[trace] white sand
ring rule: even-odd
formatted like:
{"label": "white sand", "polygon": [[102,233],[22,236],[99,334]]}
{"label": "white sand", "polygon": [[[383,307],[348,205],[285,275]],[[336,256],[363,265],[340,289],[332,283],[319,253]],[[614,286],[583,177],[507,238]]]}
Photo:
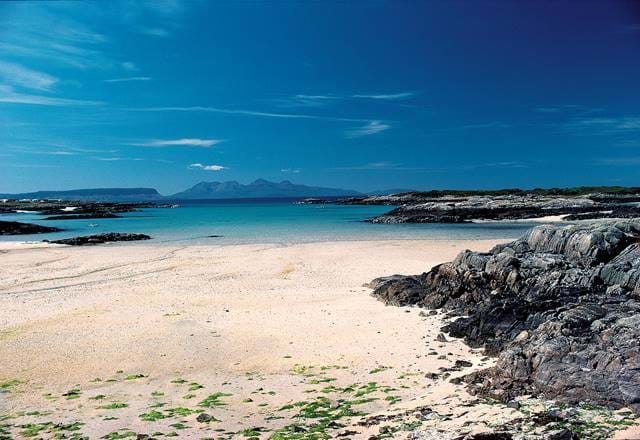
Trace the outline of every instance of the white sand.
{"label": "white sand", "polygon": [[[463,406],[474,398],[446,379],[426,379],[425,373],[452,366],[457,359],[470,360],[474,366],[452,374],[456,376],[490,364],[479,352],[472,351],[460,341],[435,342],[442,320],[437,316],[423,316],[419,309],[387,307],[373,298],[363,284],[380,275],[421,273],[437,263],[449,261],[462,249],[489,250],[495,241],[372,241],[320,243],[285,246],[269,245],[207,246],[113,245],[77,248],[55,246],[0,244],[0,384],[19,380],[0,396],[0,414],[16,415],[20,411],[51,411],[44,415],[23,415],[8,421],[14,434],[22,431],[14,425],[39,422],[84,422],[79,431],[94,438],[113,432],[178,432],[182,439],[220,436],[252,427],[265,427],[264,439],[284,425],[316,423],[317,419],[295,418],[301,407],[280,409],[287,404],[324,398],[335,407],[342,400],[377,398],[370,402],[354,404],[353,409],[370,415],[339,418],[351,433],[350,438],[365,438],[383,428],[417,421],[412,413],[367,428],[356,424],[374,414],[393,415],[426,405],[436,412],[420,423],[453,432],[470,423],[477,428],[499,424],[519,414],[502,406],[484,404]],[[206,424],[196,421],[197,414],[170,412],[175,407],[204,411],[220,420]],[[230,394],[219,399],[226,405],[207,409],[198,404],[215,391]],[[139,415],[155,411],[166,418],[146,422]],[[99,407],[120,402],[129,405],[115,410]],[[62,395],[73,389],[79,390],[79,397]]]}

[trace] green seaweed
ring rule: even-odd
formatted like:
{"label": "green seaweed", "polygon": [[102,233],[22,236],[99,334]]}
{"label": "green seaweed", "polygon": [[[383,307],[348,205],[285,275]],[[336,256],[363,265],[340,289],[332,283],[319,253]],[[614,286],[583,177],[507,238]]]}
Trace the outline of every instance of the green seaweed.
{"label": "green seaweed", "polygon": [[222,397],[227,397],[232,395],[232,394],[220,392],[216,392],[208,396],[202,401],[197,405],[199,406],[209,408],[224,406],[227,404],[219,400]]}
{"label": "green seaweed", "polygon": [[109,404],[103,405],[98,407],[98,409],[105,409],[109,410],[120,409],[128,407],[129,405],[125,403],[119,402],[114,402]]}

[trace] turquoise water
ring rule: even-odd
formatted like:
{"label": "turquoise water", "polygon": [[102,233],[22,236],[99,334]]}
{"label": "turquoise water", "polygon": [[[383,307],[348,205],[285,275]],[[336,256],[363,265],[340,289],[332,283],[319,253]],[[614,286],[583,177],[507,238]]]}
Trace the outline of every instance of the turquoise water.
{"label": "turquoise water", "polygon": [[[122,218],[110,219],[43,221],[37,214],[27,213],[0,215],[0,220],[29,222],[66,229],[58,233],[4,237],[0,237],[4,241],[14,241],[54,239],[108,232],[144,233],[152,236],[155,243],[179,242],[228,244],[237,243],[293,243],[338,240],[414,239],[467,239],[512,238],[518,237],[534,224],[520,223],[465,224],[456,225],[434,224],[411,224],[391,225],[366,223],[362,221],[388,211],[393,207],[382,206],[299,205],[290,201],[219,201],[182,204],[180,208],[168,209],[154,208],[126,214]],[[207,238],[212,235],[223,236],[218,238]]]}

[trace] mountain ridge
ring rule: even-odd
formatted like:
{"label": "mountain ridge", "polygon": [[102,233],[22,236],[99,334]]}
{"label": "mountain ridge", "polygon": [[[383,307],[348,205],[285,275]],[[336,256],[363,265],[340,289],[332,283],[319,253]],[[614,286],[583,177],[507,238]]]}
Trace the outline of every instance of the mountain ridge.
{"label": "mountain ridge", "polygon": [[287,180],[276,182],[272,182],[265,179],[258,179],[248,184],[242,184],[236,181],[218,182],[200,182],[184,191],[166,197],[173,200],[185,199],[216,199],[239,198],[267,198],[290,197],[335,197],[364,195],[358,191],[339,188],[318,187],[299,184],[295,184]]}
{"label": "mountain ridge", "polygon": [[53,199],[87,201],[149,201],[215,199],[252,198],[320,197],[364,196],[364,194],[354,190],[337,188],[320,187],[296,184],[286,180],[279,182],[272,182],[261,178],[245,185],[236,181],[216,182],[200,182],[181,192],[163,197],[155,188],[103,188],[60,190],[45,190],[13,194],[9,193],[0,194],[0,198],[13,199]]}

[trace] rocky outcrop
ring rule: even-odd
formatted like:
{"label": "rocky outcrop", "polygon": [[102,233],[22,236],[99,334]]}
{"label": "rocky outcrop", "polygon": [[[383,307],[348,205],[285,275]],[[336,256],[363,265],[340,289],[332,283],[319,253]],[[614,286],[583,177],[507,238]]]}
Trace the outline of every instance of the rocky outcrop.
{"label": "rocky outcrop", "polygon": [[566,220],[575,220],[605,218],[632,218],[640,216],[640,207],[630,203],[623,199],[600,199],[596,200],[586,197],[566,197],[523,195],[509,195],[490,197],[480,196],[464,198],[441,200],[415,200],[407,202],[387,213],[371,219],[371,223],[467,223],[480,220],[516,220],[554,216],[566,216]]}
{"label": "rocky outcrop", "polygon": [[0,221],[0,235],[18,235],[39,234],[44,233],[57,232],[61,231],[61,229],[33,224],[19,222],[5,221]]}
{"label": "rocky outcrop", "polygon": [[530,394],[571,403],[588,402],[616,408],[628,406],[640,414],[640,313],[640,219],[575,226],[538,226],[514,242],[497,246],[488,253],[462,252],[453,262],[442,264],[419,276],[382,278],[373,281],[374,295],[388,304],[401,305],[413,304],[431,309],[444,308],[452,319],[443,329],[444,333],[463,338],[472,346],[485,347],[488,353],[498,357],[496,366],[465,377],[471,391],[507,401],[518,395]]}
{"label": "rocky outcrop", "polygon": [[118,233],[106,233],[96,235],[77,237],[51,241],[45,240],[45,241],[56,244],[61,244],[74,246],[93,245],[111,242],[124,242],[144,240],[148,240],[152,238],[148,235],[140,234]]}
{"label": "rocky outcrop", "polygon": [[58,215],[92,215],[96,216],[123,213],[134,212],[144,208],[162,208],[169,207],[169,205],[156,203],[127,203],[105,202],[51,200],[25,200],[23,201],[13,200],[0,201],[0,214],[5,213],[14,213],[22,211],[27,211],[49,216]]}
{"label": "rocky outcrop", "polygon": [[77,220],[94,219],[117,218],[121,218],[121,216],[107,212],[102,213],[82,214],[53,215],[43,218],[43,220]]}

